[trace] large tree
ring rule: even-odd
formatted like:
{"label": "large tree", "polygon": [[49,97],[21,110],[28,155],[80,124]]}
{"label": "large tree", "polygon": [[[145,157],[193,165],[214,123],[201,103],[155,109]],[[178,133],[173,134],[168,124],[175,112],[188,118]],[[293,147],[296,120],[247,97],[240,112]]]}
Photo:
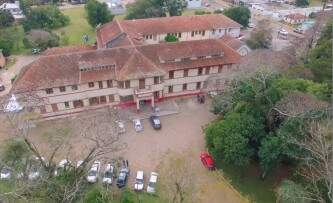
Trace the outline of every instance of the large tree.
{"label": "large tree", "polygon": [[32,29],[40,29],[49,30],[59,28],[65,26],[69,24],[69,18],[62,13],[59,9],[59,8],[53,5],[48,5],[46,6],[39,6],[31,9],[31,11],[27,14],[26,18],[23,22],[23,27],[25,31],[28,31]]}
{"label": "large tree", "polygon": [[8,27],[12,25],[14,21],[14,17],[13,16],[8,10],[0,10],[0,28]]}
{"label": "large tree", "polygon": [[253,49],[257,49],[262,48],[266,49],[270,48],[272,41],[272,30],[270,24],[271,23],[267,20],[262,20],[258,22],[258,25],[256,29],[251,32],[250,39],[249,39],[246,41],[250,48]]}
{"label": "large tree", "polygon": [[168,14],[171,16],[177,16],[181,15],[183,10],[186,6],[186,1],[182,0],[139,0],[134,3],[133,3],[128,6],[128,14],[126,15],[126,19],[140,19],[145,18],[160,17],[164,17]]}
{"label": "large tree", "polygon": [[243,26],[246,27],[248,26],[249,20],[251,17],[251,12],[247,7],[241,6],[237,6],[239,7],[232,7],[228,9],[227,9],[223,12],[224,14],[225,15],[237,22]]}
{"label": "large tree", "polygon": [[85,8],[87,15],[87,19],[89,23],[92,27],[96,27],[99,24],[103,24],[113,20],[114,16],[115,15],[112,15],[106,3],[101,3],[95,0],[89,0],[85,6]]}

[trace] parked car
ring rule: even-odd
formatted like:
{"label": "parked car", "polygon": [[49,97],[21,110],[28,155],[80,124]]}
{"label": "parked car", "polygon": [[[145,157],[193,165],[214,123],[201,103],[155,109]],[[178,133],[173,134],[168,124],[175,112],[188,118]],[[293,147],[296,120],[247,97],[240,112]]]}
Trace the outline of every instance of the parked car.
{"label": "parked car", "polygon": [[144,176],[143,171],[137,171],[136,179],[135,183],[134,188],[136,191],[142,191],[144,187]]}
{"label": "parked car", "polygon": [[151,124],[153,128],[157,130],[157,129],[161,129],[162,125],[161,127],[161,122],[158,116],[151,116],[150,119]]}
{"label": "parked car", "polygon": [[112,184],[114,173],[114,168],[111,164],[107,164],[105,169],[102,181],[104,184],[108,184],[108,185]]}
{"label": "parked car", "polygon": [[278,37],[285,40],[288,39],[288,32],[286,30],[282,29],[281,28],[278,32]]}
{"label": "parked car", "polygon": [[118,121],[115,121],[118,127],[119,131],[117,132],[121,133],[125,133],[126,132],[124,122],[120,120],[116,120]]}
{"label": "parked car", "polygon": [[136,132],[139,132],[143,130],[143,129],[140,119],[134,119],[133,122],[134,127]]}
{"label": "parked car", "polygon": [[212,157],[209,153],[205,152],[202,152],[200,156],[201,161],[206,168],[210,170],[214,170],[215,169],[215,165],[214,161]]}
{"label": "parked car", "polygon": [[255,26],[255,24],[251,22],[249,23],[248,24],[249,29],[250,28],[254,28]]}
{"label": "parked car", "polygon": [[101,163],[100,161],[94,161],[93,166],[92,164],[91,168],[88,173],[87,180],[90,183],[95,183],[97,182],[100,169]]}
{"label": "parked car", "polygon": [[150,177],[149,182],[147,188],[147,192],[152,194],[156,192],[156,186],[158,174],[159,173],[153,172],[152,171]]}
{"label": "parked car", "polygon": [[69,160],[65,159],[64,159],[60,161],[54,173],[56,173],[53,175],[57,176],[58,175],[65,170],[67,170],[67,169],[69,166],[71,162]]}
{"label": "parked car", "polygon": [[32,54],[40,54],[41,53],[41,49],[39,48],[34,48],[31,50]]}
{"label": "parked car", "polygon": [[5,86],[2,84],[0,84],[0,92],[5,90]]}
{"label": "parked car", "polygon": [[10,168],[5,166],[5,167],[2,168],[0,172],[0,179],[5,180],[7,180],[11,178],[11,170]]}
{"label": "parked car", "polygon": [[127,180],[129,173],[129,172],[128,168],[125,167],[121,169],[119,173],[118,179],[117,180],[117,184],[118,188],[122,188],[126,186]]}
{"label": "parked car", "polygon": [[292,31],[299,34],[303,34],[304,32],[304,30],[300,28],[296,28]]}
{"label": "parked car", "polygon": [[77,160],[76,168],[78,168],[82,166],[83,162],[83,160],[79,160],[78,162]]}

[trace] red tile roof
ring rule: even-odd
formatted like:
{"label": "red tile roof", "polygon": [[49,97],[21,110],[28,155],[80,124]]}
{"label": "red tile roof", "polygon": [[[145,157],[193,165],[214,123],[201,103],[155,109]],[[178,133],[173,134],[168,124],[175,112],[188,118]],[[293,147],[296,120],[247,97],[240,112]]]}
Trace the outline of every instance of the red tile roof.
{"label": "red tile roof", "polygon": [[96,48],[96,47],[89,45],[73,45],[75,46],[58,47],[49,48],[45,50],[42,54],[43,55],[52,55],[61,54],[77,52],[91,50],[95,50]]}
{"label": "red tile roof", "polygon": [[112,40],[121,33],[124,32],[128,34],[129,39],[133,40],[133,44],[141,44],[140,39],[143,35],[150,34],[161,34],[165,33],[186,32],[198,30],[209,30],[221,28],[236,28],[241,27],[241,25],[229,18],[221,14],[210,14],[208,15],[180,16],[153,18],[131,20],[117,21],[117,20],[107,23],[103,25],[97,29],[97,41],[99,47],[105,47],[105,44]]}
{"label": "red tile roof", "polygon": [[221,39],[226,45],[237,51],[240,48],[245,45],[247,45],[244,42],[236,38],[226,35],[224,35]]}
{"label": "red tile roof", "polygon": [[299,13],[293,13],[295,14],[290,14],[285,16],[285,18],[288,18],[292,20],[303,20],[307,19],[307,16],[304,15]]}
{"label": "red tile roof", "polygon": [[[27,66],[19,75],[13,86],[13,92],[26,91],[33,89],[43,89],[51,87],[56,87],[66,85],[81,84],[86,82],[113,79],[120,80],[137,79],[145,77],[162,76],[169,70],[184,69],[207,66],[237,63],[240,58],[239,54],[229,47],[224,44],[221,40],[213,39],[208,40],[201,40],[138,46],[122,47],[107,49],[102,49],[69,53],[54,55],[46,55],[41,57],[37,60]],[[205,49],[208,54],[210,53],[223,52],[224,56],[197,60],[189,60],[176,62],[164,63],[160,61],[162,57],[170,58],[175,57],[174,51],[178,53],[179,57],[204,54]],[[105,65],[110,66],[115,65],[115,69],[104,69],[89,71],[80,71],[80,67],[97,67],[101,65]]]}

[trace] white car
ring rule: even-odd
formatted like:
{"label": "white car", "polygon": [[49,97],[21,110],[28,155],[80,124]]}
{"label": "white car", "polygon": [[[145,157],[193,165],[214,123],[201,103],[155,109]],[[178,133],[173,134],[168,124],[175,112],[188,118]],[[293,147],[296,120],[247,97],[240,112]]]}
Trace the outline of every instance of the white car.
{"label": "white car", "polygon": [[54,173],[55,176],[59,175],[62,171],[66,170],[68,166],[69,166],[71,162],[69,160],[65,159],[64,159],[60,161]]}
{"label": "white car", "polygon": [[99,161],[95,161],[92,166],[88,173],[87,180],[90,183],[96,183],[98,179],[98,175],[100,170],[101,162]]}
{"label": "white car", "polygon": [[112,184],[114,172],[114,168],[111,164],[107,164],[106,169],[105,167],[104,175],[102,181],[103,183],[108,184]]}
{"label": "white car", "polygon": [[136,191],[140,191],[143,190],[144,186],[144,176],[143,171],[138,171],[136,176],[136,180],[135,183],[134,188]]}
{"label": "white car", "polygon": [[79,160],[78,162],[77,160],[76,168],[82,167],[80,166],[83,164],[83,160]]}
{"label": "white car", "polygon": [[248,27],[250,28],[254,28],[255,26],[255,24],[250,22],[249,24],[248,22]]}
{"label": "white car", "polygon": [[3,167],[0,172],[0,179],[5,180],[7,180],[11,178],[11,171],[9,167]]}
{"label": "white car", "polygon": [[140,119],[134,119],[133,122],[134,127],[136,132],[139,132],[143,130],[143,129]]}
{"label": "white car", "polygon": [[152,171],[150,177],[149,182],[147,188],[147,192],[150,193],[155,193],[156,191],[156,186],[158,174],[159,173],[153,172]]}

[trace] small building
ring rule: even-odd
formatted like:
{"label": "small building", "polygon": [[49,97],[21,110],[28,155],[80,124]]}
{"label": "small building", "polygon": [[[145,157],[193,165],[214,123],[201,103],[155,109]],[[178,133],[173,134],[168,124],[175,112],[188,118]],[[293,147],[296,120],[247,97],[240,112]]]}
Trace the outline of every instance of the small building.
{"label": "small building", "polygon": [[235,51],[239,53],[242,56],[246,56],[251,50],[246,44],[246,43],[236,38],[226,35],[227,36],[223,36],[221,39],[224,43]]}
{"label": "small building", "polygon": [[202,6],[202,0],[186,0],[187,4],[187,8],[192,9],[197,8],[201,8]]}
{"label": "small building", "polygon": [[0,10],[6,10],[10,12],[13,16],[15,20],[18,20],[24,18],[24,16],[22,10],[21,11],[19,1],[15,1],[15,3],[5,3],[1,5],[0,6]]}
{"label": "small building", "polygon": [[295,14],[291,14],[284,16],[284,20],[286,23],[293,24],[293,25],[296,24],[300,24],[306,21],[307,20],[307,16],[304,15],[299,13],[293,13]]}

